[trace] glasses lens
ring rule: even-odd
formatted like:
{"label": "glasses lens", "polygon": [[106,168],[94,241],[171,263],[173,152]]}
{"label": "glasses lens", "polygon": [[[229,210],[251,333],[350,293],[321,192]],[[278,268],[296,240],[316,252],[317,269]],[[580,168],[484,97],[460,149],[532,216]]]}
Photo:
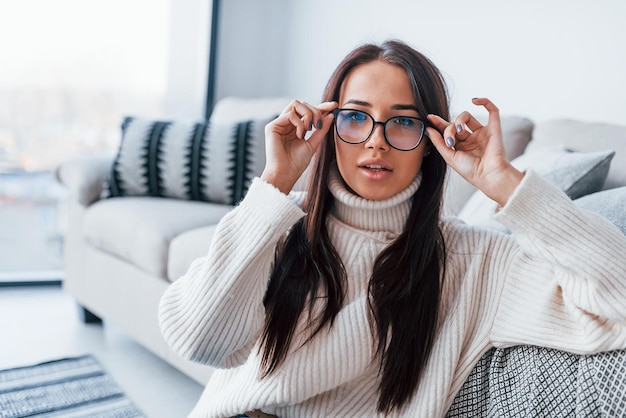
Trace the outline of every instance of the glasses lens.
{"label": "glasses lens", "polygon": [[371,117],[364,112],[353,110],[340,110],[336,116],[336,123],[337,133],[342,140],[349,143],[359,143],[365,141],[369,136],[373,127],[373,121]]}
{"label": "glasses lens", "polygon": [[415,148],[419,145],[425,128],[424,124],[420,119],[409,117],[394,117],[385,123],[385,135],[390,145],[399,150],[411,150]]}

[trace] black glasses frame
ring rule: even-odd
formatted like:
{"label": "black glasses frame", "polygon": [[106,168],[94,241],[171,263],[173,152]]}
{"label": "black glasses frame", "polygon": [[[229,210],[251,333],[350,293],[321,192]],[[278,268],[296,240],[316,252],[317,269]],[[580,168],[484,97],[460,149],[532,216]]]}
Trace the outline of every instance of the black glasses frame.
{"label": "black glasses frame", "polygon": [[[395,116],[390,118],[383,122],[381,121],[376,121],[373,116],[363,110],[347,108],[338,108],[331,111],[334,115],[333,123],[335,127],[335,131],[338,137],[344,142],[350,144],[361,144],[369,140],[375,129],[376,125],[382,125],[384,138],[387,144],[393,148],[400,151],[411,151],[419,147],[426,132],[426,128],[432,125],[430,123],[427,119],[407,116]],[[406,118],[419,121],[423,124],[422,132],[415,146],[409,149],[403,149],[395,147],[388,139],[386,131],[387,123],[398,118]],[[341,137],[338,131],[337,122],[337,114],[342,111],[352,111],[361,113],[369,117],[373,123],[370,131],[363,141],[355,142],[350,142]]]}

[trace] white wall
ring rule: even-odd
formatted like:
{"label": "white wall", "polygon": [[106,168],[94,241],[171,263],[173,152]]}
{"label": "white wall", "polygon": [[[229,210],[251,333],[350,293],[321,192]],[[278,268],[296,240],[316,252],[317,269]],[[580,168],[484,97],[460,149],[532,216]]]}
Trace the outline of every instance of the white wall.
{"label": "white wall", "polygon": [[[481,0],[389,0],[385,1],[367,0],[266,0],[260,3],[249,0],[223,0],[236,13],[254,3],[265,5],[261,20],[271,12],[282,16],[264,27],[272,33],[270,42],[257,26],[249,40],[258,65],[245,67],[248,75],[221,73],[222,86],[246,83],[263,84],[262,94],[284,95],[314,102],[319,100],[328,77],[336,65],[350,49],[363,42],[397,38],[404,40],[429,56],[447,77],[454,112],[469,108],[471,97],[484,96],[492,98],[504,114],[529,116],[537,121],[559,117],[626,124],[626,3],[622,0],[529,0],[523,1]],[[266,51],[272,59],[268,63],[258,56],[258,51]],[[221,97],[235,91],[227,87],[221,90]],[[246,23],[240,21],[237,31],[246,31]],[[237,68],[233,60],[229,65]]]}

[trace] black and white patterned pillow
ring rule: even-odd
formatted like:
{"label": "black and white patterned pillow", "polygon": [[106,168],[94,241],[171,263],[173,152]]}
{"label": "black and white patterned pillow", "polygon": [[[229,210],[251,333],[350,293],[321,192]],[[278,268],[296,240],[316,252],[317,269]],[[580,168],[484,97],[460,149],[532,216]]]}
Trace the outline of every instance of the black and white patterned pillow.
{"label": "black and white patterned pillow", "polygon": [[626,350],[618,350],[588,355],[577,355],[553,349],[533,346],[518,346],[507,348],[492,348],[482,356],[455,397],[445,418],[476,417],[585,417],[626,417]]}
{"label": "black and white patterned pillow", "polygon": [[158,121],[132,117],[126,117],[123,122],[121,144],[103,188],[102,197],[141,196],[166,197],[210,202],[234,205],[240,201],[246,193],[252,178],[261,174],[265,164],[264,127],[271,119],[255,120],[233,123]]}

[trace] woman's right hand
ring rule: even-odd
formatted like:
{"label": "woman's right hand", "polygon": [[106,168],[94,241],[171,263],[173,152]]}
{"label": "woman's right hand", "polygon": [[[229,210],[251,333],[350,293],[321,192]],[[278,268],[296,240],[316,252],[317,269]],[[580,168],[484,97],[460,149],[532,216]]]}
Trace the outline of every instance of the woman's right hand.
{"label": "woman's right hand", "polygon": [[[266,165],[260,178],[276,187],[282,192],[288,194],[295,183],[305,170],[315,154],[332,124],[333,116],[332,110],[338,106],[336,102],[327,102],[314,106],[294,99],[276,119],[266,125],[265,132]],[[309,131],[313,131],[309,138],[305,139]]]}

